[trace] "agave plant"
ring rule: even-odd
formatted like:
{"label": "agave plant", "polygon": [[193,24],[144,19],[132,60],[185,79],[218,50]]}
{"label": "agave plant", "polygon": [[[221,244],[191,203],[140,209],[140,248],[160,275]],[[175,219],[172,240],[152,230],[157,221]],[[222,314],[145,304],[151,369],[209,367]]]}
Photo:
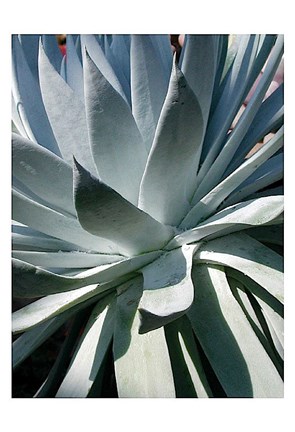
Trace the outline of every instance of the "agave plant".
{"label": "agave plant", "polygon": [[[13,366],[17,367],[61,328],[64,334],[59,353],[36,397],[103,397],[112,381],[113,397],[283,397],[283,391],[283,187],[283,85],[279,86],[269,97],[265,96],[283,56],[283,35],[237,35],[232,45],[227,35],[187,35],[179,59],[173,55],[168,35],[67,35],[67,54],[63,58],[53,35],[13,35],[13,42],[13,151],[13,294],[19,307],[13,314]],[[263,74],[246,107],[233,128],[231,126],[263,67]],[[272,137],[249,157],[250,150],[271,133]]]}

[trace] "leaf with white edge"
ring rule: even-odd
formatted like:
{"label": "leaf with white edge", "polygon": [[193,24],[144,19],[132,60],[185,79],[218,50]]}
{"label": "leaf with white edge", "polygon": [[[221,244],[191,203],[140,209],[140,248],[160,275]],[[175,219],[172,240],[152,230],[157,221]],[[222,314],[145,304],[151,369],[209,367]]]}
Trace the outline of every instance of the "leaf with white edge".
{"label": "leaf with white edge", "polygon": [[[283,146],[284,134],[284,126],[273,137],[231,174],[210,191],[206,196],[196,203],[180,224],[180,228],[191,228],[197,225],[202,220],[203,220],[212,214],[225,199],[232,192],[260,166],[278,151]],[[196,195],[191,203],[194,204],[195,202]]]}
{"label": "leaf with white edge", "polygon": [[283,261],[282,257],[261,243],[243,233],[234,233],[218,239],[212,240],[201,246],[194,256],[195,263],[214,263],[224,265],[235,269],[251,278],[282,303],[284,302],[283,283]]}
{"label": "leaf with white edge", "polygon": [[278,372],[254,332],[241,308],[232,294],[222,267],[199,265],[193,268],[193,277],[195,285],[195,300],[188,314],[189,319],[207,357],[228,397],[283,397],[283,382]]}
{"label": "leaf with white edge", "polygon": [[21,332],[30,330],[41,323],[61,314],[66,313],[72,314],[85,307],[97,301],[105,296],[106,292],[114,289],[121,284],[135,277],[134,274],[128,273],[127,275],[117,279],[114,281],[100,285],[95,284],[63,293],[52,294],[35,301],[16,311],[12,315],[12,332],[16,334]]}
{"label": "leaf with white edge", "polygon": [[139,320],[139,314],[137,310],[138,303],[142,292],[142,277],[140,276],[135,280],[120,287],[117,299],[117,305],[114,334],[113,347],[115,370],[117,381],[118,396],[126,398],[130,397],[151,398],[175,398],[175,392],[171,365],[163,327],[143,335],[138,334]]}
{"label": "leaf with white edge", "polygon": [[206,377],[196,343],[191,325],[187,317],[183,316],[177,320],[170,323],[165,326],[165,335],[168,347],[174,378],[176,397],[181,398],[195,397],[202,398],[212,397],[212,393]]}
{"label": "leaf with white edge", "polygon": [[12,257],[37,266],[52,268],[72,268],[70,269],[79,268],[88,268],[120,261],[122,260],[122,256],[118,255],[98,254],[75,251],[64,252],[60,251],[56,252],[40,251],[24,251],[12,251]]}
{"label": "leaf with white edge", "polygon": [[131,202],[136,205],[138,201],[139,188],[145,165],[147,154],[142,138],[133,117],[129,106],[116,90],[111,85],[106,79],[86,52],[84,66],[85,94],[85,100],[86,114],[90,144],[93,156],[100,179],[114,189]]}
{"label": "leaf with white edge", "polygon": [[90,148],[88,134],[84,104],[54,68],[47,56],[41,44],[40,43],[39,57],[40,87],[46,111],[61,152],[65,161],[71,164],[73,155],[79,158],[91,173],[96,173],[96,170]]}
{"label": "leaf with white edge", "polygon": [[131,39],[130,56],[132,113],[140,131],[145,141],[144,141],[147,151],[150,150],[161,110],[167,91],[169,80],[165,73],[162,63],[157,55],[157,51],[149,35],[132,35]]}
{"label": "leaf with white edge", "polygon": [[13,260],[13,290],[14,296],[27,298],[32,297],[36,297],[68,291],[93,284],[102,284],[134,271],[156,259],[160,254],[160,252],[152,252],[131,258],[121,259],[120,261],[102,265],[82,271],[74,276],[63,276],[41,268],[15,258]]}
{"label": "leaf with white edge", "polygon": [[12,92],[18,114],[21,120],[22,125],[25,130],[28,137],[32,140],[39,143],[49,150],[60,156],[60,152],[45,110],[39,86],[30,69],[27,62],[21,45],[16,34],[12,38],[12,45],[13,49],[12,54],[12,64],[13,68],[12,73]]}
{"label": "leaf with white edge", "polygon": [[163,248],[166,243],[174,236],[174,230],[172,227],[164,226],[149,215],[136,207],[111,188],[93,176],[88,172],[75,160],[74,173],[74,190],[75,204],[79,221],[84,229],[94,235],[101,236],[111,241],[115,241],[126,254],[133,255],[137,255],[146,252]]}
{"label": "leaf with white edge", "polygon": [[35,229],[36,230],[46,234],[68,242],[73,243],[84,250],[90,250],[105,253],[116,254],[120,253],[118,246],[111,242],[90,234],[82,228],[77,219],[69,217],[50,208],[35,202],[19,192],[13,190],[12,207],[12,217],[16,220]]}
{"label": "leaf with white edge", "polygon": [[168,92],[161,113],[153,142],[142,181],[140,190],[139,207],[150,214],[159,221],[168,225],[177,225],[189,210],[189,201],[193,192],[196,175],[196,160],[203,136],[203,121],[201,109],[197,99],[187,83],[182,73],[174,61]]}
{"label": "leaf with white edge", "polygon": [[110,344],[113,333],[115,312],[115,305],[114,294],[111,294],[97,303],[91,314],[80,341],[74,353],[69,367],[65,377],[55,397],[86,397],[88,394],[103,363],[104,358]]}
{"label": "leaf with white edge", "polygon": [[191,275],[192,259],[198,245],[187,245],[162,255],[155,261],[142,269],[141,270],[144,279],[143,286],[143,293],[138,308],[140,315],[141,322],[139,331],[140,335],[160,327],[176,319],[184,314],[188,310],[192,303],[194,290]]}
{"label": "leaf with white edge", "polygon": [[17,134],[12,134],[12,168],[14,176],[24,183],[33,192],[51,204],[75,216],[75,209],[73,201],[72,180],[72,168],[60,158],[45,148]]}
{"label": "leaf with white edge", "polygon": [[249,229],[249,227],[263,225],[267,223],[270,223],[283,213],[283,196],[275,196],[271,197],[265,197],[247,201],[228,207],[209,218],[204,222],[198,225],[197,227],[179,234],[173,238],[165,248],[165,249],[169,250],[182,245],[202,240],[210,236],[210,239],[214,238],[245,229]]}

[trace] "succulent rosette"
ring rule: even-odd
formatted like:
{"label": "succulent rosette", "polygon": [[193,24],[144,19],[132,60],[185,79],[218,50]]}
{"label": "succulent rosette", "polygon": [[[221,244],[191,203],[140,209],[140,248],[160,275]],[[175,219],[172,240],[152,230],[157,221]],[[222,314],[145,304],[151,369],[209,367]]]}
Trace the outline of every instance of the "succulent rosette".
{"label": "succulent rosette", "polygon": [[[265,98],[283,56],[283,37],[279,35],[238,35],[231,47],[226,35],[186,35],[179,59],[173,54],[168,35],[66,35],[66,56],[62,56],[54,35],[13,35],[13,42],[13,190],[13,294],[17,301],[27,303],[13,313],[13,331],[17,336],[13,344],[13,365],[17,367],[59,329],[65,326],[67,330],[59,355],[35,397],[104,397],[104,386],[114,369],[115,393],[121,397],[283,397],[283,186],[283,83]],[[264,71],[235,127],[230,127],[264,66]],[[249,151],[271,131],[273,137],[249,158]]]}

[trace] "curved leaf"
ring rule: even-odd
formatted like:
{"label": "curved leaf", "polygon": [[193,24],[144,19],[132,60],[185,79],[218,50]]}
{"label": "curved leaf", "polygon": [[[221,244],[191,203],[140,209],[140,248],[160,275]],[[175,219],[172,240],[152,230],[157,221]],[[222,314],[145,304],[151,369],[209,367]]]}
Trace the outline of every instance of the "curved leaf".
{"label": "curved leaf", "polygon": [[168,350],[166,343],[163,327],[143,335],[138,333],[139,321],[139,316],[137,310],[139,299],[142,293],[142,278],[139,277],[130,283],[127,283],[121,287],[117,299],[117,309],[115,323],[113,347],[115,366],[115,370],[118,393],[119,397],[171,398],[175,397],[173,378]]}
{"label": "curved leaf", "polygon": [[73,155],[75,155],[92,173],[96,173],[96,170],[90,148],[86,120],[85,109],[84,104],[54,68],[40,43],[39,58],[40,85],[42,96],[48,117],[61,152],[65,161],[71,164]]}
{"label": "curved leaf", "polygon": [[225,274],[221,268],[214,266],[207,266],[201,265],[193,269],[193,277],[195,285],[195,300],[188,314],[190,321],[206,355],[228,397],[283,397],[283,382],[276,369],[251,327],[239,305],[234,298],[228,285]]}
{"label": "curved leaf", "polygon": [[160,117],[140,189],[139,207],[150,214],[160,222],[170,225],[177,225],[189,209],[189,202],[193,189],[196,173],[196,159],[203,135],[203,121],[201,109],[197,99],[187,83],[182,73],[174,62],[168,91]]}
{"label": "curved leaf", "polygon": [[195,228],[186,231],[174,237],[165,248],[165,249],[169,250],[181,245],[202,240],[210,236],[210,239],[234,232],[243,230],[253,226],[258,226],[270,223],[283,213],[283,196],[275,196],[271,197],[265,197],[247,201],[228,207],[209,218],[204,222],[200,224]]}
{"label": "curved leaf", "polygon": [[139,333],[145,333],[160,327],[172,321],[181,316],[188,310],[192,303],[193,299],[193,284],[191,278],[192,257],[197,248],[196,245],[187,246],[187,245],[160,256],[157,260],[145,267],[141,271],[144,279],[143,286],[143,294],[140,300],[138,308],[140,315],[141,321]]}
{"label": "curved leaf", "polygon": [[167,243],[174,234],[174,230],[170,227],[163,225],[133,205],[112,189],[86,171],[84,168],[75,161],[74,174],[74,188],[75,204],[79,220],[83,228],[92,234],[101,236],[117,243],[128,255],[137,255],[144,252],[160,249]]}
{"label": "curved leaf", "polygon": [[104,253],[118,254],[118,247],[111,242],[104,239],[93,236],[83,229],[77,220],[77,219],[66,216],[50,208],[35,202],[19,192],[13,190],[12,209],[12,216],[15,220],[31,227],[38,231],[68,242],[73,243],[84,250],[93,251]]}
{"label": "curved leaf", "polygon": [[200,262],[215,263],[228,266],[235,269],[248,276],[260,285],[282,303],[284,298],[283,291],[283,262],[282,257],[251,237],[243,233],[236,233],[211,241],[201,246],[194,256],[194,262]]}
{"label": "curved leaf", "polygon": [[49,203],[73,215],[76,213],[73,201],[72,182],[72,168],[61,159],[45,148],[17,134],[12,134],[12,168],[14,176],[21,181],[36,194]]}
{"label": "curved leaf", "polygon": [[112,338],[113,332],[115,312],[115,307],[114,294],[111,294],[97,303],[91,314],[80,341],[73,355],[70,366],[62,383],[55,397],[86,397],[90,390],[97,374],[101,367]]}
{"label": "curved leaf", "polygon": [[106,79],[99,70],[86,52],[84,65],[85,97],[86,113],[90,143],[93,156],[98,172],[99,178],[131,202],[136,205],[138,201],[139,187],[144,168],[147,155],[142,139],[128,105]]}

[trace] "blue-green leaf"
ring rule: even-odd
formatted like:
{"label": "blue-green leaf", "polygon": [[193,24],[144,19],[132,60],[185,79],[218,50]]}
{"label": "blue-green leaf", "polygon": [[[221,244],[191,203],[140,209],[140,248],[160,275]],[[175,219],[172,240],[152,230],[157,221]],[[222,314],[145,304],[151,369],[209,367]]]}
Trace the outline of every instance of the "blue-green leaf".
{"label": "blue-green leaf", "polygon": [[190,321],[206,355],[228,397],[283,397],[283,382],[279,374],[250,325],[240,306],[233,297],[224,272],[221,267],[198,265],[193,269],[193,277],[195,285],[195,300],[188,314]]}
{"label": "blue-green leaf", "polygon": [[143,294],[139,304],[139,309],[141,321],[139,332],[142,334],[160,327],[176,319],[181,316],[188,310],[192,303],[193,299],[193,284],[191,278],[192,257],[197,248],[197,245],[185,246],[166,253],[158,258],[158,259],[141,270],[144,279],[143,286]]}
{"label": "blue-green leaf", "polygon": [[170,240],[174,233],[172,227],[165,226],[154,219],[148,214],[142,211],[133,205],[115,191],[89,173],[80,165],[75,160],[74,175],[74,186],[75,204],[79,220],[83,228],[94,235],[101,236],[111,241],[115,241],[126,254],[135,255],[154,250],[160,249]]}
{"label": "blue-green leaf", "polygon": [[196,174],[196,160],[201,144],[203,133],[203,121],[201,109],[197,99],[175,62],[174,63],[169,88],[159,120],[155,136],[141,185],[139,203],[140,208],[149,213],[156,219],[165,224],[176,225],[180,222],[189,209],[189,202],[195,184]]}
{"label": "blue-green leaf", "polygon": [[132,115],[129,107],[125,101],[111,85],[96,66],[86,52],[84,66],[85,92],[85,99],[87,123],[90,143],[93,156],[98,172],[100,179],[114,189],[131,202],[136,205],[138,201],[139,188],[145,165],[147,153],[143,143],[142,138]]}
{"label": "blue-green leaf", "polygon": [[137,310],[138,303],[142,292],[142,278],[138,277],[131,282],[120,287],[117,299],[117,307],[114,334],[113,348],[118,395],[122,398],[138,397],[143,398],[171,398],[175,397],[173,377],[169,355],[163,327],[143,335],[138,333],[139,321],[139,314]]}

